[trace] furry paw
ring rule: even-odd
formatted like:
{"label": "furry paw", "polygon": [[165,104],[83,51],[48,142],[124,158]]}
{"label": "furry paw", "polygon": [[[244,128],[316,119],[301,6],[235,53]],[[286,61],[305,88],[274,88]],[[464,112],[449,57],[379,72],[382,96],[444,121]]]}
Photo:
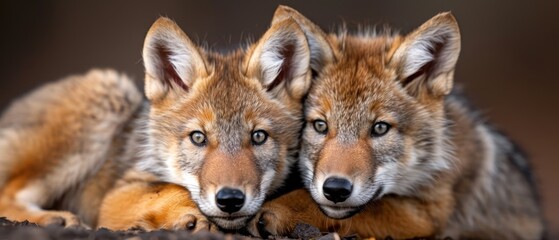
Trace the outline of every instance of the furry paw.
{"label": "furry paw", "polygon": [[78,227],[89,228],[89,226],[82,224],[79,218],[75,215],[69,212],[63,211],[42,211],[35,216],[33,221],[40,225],[44,226],[53,225],[65,227]]}
{"label": "furry paw", "polygon": [[201,214],[195,213],[187,213],[170,223],[171,227],[170,228],[174,230],[187,230],[195,232],[204,230],[209,231],[217,227],[211,223],[206,217]]}
{"label": "furry paw", "polygon": [[287,236],[293,227],[295,221],[290,216],[290,211],[278,205],[265,205],[257,215],[249,223],[247,227],[248,232],[252,235],[256,237],[263,238],[267,238],[271,236]]}
{"label": "furry paw", "polygon": [[204,230],[209,231],[217,229],[217,227],[210,222],[196,207],[185,207],[184,208],[176,209],[168,212],[164,211],[158,211],[147,214],[141,219],[137,225],[141,228],[149,231],[161,229],[178,230],[186,230],[195,232]]}

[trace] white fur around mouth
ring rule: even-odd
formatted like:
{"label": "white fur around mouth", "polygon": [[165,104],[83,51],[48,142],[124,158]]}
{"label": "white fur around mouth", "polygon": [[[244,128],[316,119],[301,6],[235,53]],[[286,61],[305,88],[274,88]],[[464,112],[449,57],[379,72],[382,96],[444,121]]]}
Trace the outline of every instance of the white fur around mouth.
{"label": "white fur around mouth", "polygon": [[212,221],[220,227],[222,228],[231,230],[238,229],[244,226],[246,222],[250,217],[251,216],[223,216],[225,217],[217,216],[211,216],[210,219]]}
{"label": "white fur around mouth", "polygon": [[352,216],[357,212],[358,212],[359,207],[347,207],[329,206],[321,205],[320,207],[325,214],[332,218],[339,219],[347,218],[348,217]]}

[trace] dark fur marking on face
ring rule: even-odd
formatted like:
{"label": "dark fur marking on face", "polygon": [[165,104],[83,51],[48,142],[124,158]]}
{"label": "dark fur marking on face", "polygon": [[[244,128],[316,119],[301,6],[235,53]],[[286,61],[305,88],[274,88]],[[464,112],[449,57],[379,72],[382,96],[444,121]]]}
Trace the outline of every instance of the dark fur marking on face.
{"label": "dark fur marking on face", "polygon": [[418,162],[421,163],[425,163],[429,161],[429,159],[433,156],[431,156],[434,151],[435,143],[430,139],[432,138],[427,138],[427,136],[424,137],[426,138],[422,138],[418,140],[415,144],[416,147],[426,153],[427,154],[421,155],[423,156],[418,156]]}
{"label": "dark fur marking on face", "polygon": [[318,71],[313,69],[311,70],[311,74],[313,81],[315,78],[316,80],[319,75]]}
{"label": "dark fur marking on face", "polygon": [[381,194],[383,191],[383,186],[379,186],[378,188],[373,195],[370,201],[374,201],[377,200],[377,199]]}
{"label": "dark fur marking on face", "polygon": [[427,155],[428,156],[424,156],[418,157],[418,162],[421,163],[427,163],[429,160],[431,156]]}

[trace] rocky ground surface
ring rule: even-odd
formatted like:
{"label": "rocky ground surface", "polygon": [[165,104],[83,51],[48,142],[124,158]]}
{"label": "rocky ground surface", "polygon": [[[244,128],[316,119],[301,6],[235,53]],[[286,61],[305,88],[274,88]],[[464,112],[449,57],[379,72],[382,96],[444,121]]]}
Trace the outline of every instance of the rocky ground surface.
{"label": "rocky ground surface", "polygon": [[[220,240],[255,239],[250,237],[237,234],[229,234],[209,232],[202,232],[192,233],[188,231],[175,231],[163,230],[147,232],[142,230],[114,231],[106,229],[89,230],[81,228],[66,228],[58,226],[52,226],[42,227],[26,221],[22,222],[15,222],[8,220],[4,217],[0,217],[0,240],[71,240],[118,240],[122,239],[131,240],[180,240],[184,239],[205,240]],[[328,240],[350,240],[359,239],[355,236],[349,236],[341,237],[335,233],[325,233],[310,225],[304,224],[298,224],[294,230],[289,236],[281,237],[276,237],[276,239],[305,239]],[[429,238],[414,238],[418,240],[427,239]],[[447,240],[451,238],[444,238]]]}
{"label": "rocky ground surface", "polygon": [[[195,239],[204,240],[219,240],[224,239],[228,240],[243,239],[251,239],[245,236],[232,234],[215,233],[205,232],[191,233],[187,231],[171,231],[163,230],[148,232],[140,230],[118,231],[113,231],[106,229],[89,230],[85,229],[69,228],[65,228],[58,226],[53,226],[41,227],[27,221],[21,222],[16,222],[10,221],[5,218],[0,218],[0,239],[22,239],[26,240],[51,239],[63,240],[67,239],[108,240],[126,239],[133,240],[153,240],[157,239],[168,240]],[[285,239],[309,239],[332,240],[340,240],[340,237],[334,233],[322,233],[317,229],[309,225],[299,224],[290,236],[285,237]],[[352,239],[355,237],[342,238],[345,239]]]}

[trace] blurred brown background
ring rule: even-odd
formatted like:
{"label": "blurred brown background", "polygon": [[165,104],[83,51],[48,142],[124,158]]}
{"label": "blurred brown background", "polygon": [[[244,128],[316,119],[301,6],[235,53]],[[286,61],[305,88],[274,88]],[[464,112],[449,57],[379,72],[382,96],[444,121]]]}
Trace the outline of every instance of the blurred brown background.
{"label": "blurred brown background", "polygon": [[282,4],[292,6],[326,29],[331,29],[344,21],[353,29],[359,24],[389,25],[404,32],[408,32],[439,12],[451,10],[458,19],[462,33],[462,51],[455,79],[464,86],[467,94],[492,122],[523,146],[533,160],[552,236],[559,239],[559,188],[553,184],[559,182],[559,161],[555,158],[559,148],[559,87],[558,71],[559,67],[559,2],[494,0],[444,1],[205,1],[194,2],[176,1],[36,1],[32,4],[25,1],[4,1],[0,3],[1,22],[0,109],[4,109],[11,100],[42,84],[70,74],[81,73],[92,67],[112,67],[127,73],[140,81],[144,80],[141,53],[143,38],[151,23],[159,16],[172,17],[193,40],[206,43],[215,49],[235,48],[249,37],[256,40],[266,29],[276,6]]}

